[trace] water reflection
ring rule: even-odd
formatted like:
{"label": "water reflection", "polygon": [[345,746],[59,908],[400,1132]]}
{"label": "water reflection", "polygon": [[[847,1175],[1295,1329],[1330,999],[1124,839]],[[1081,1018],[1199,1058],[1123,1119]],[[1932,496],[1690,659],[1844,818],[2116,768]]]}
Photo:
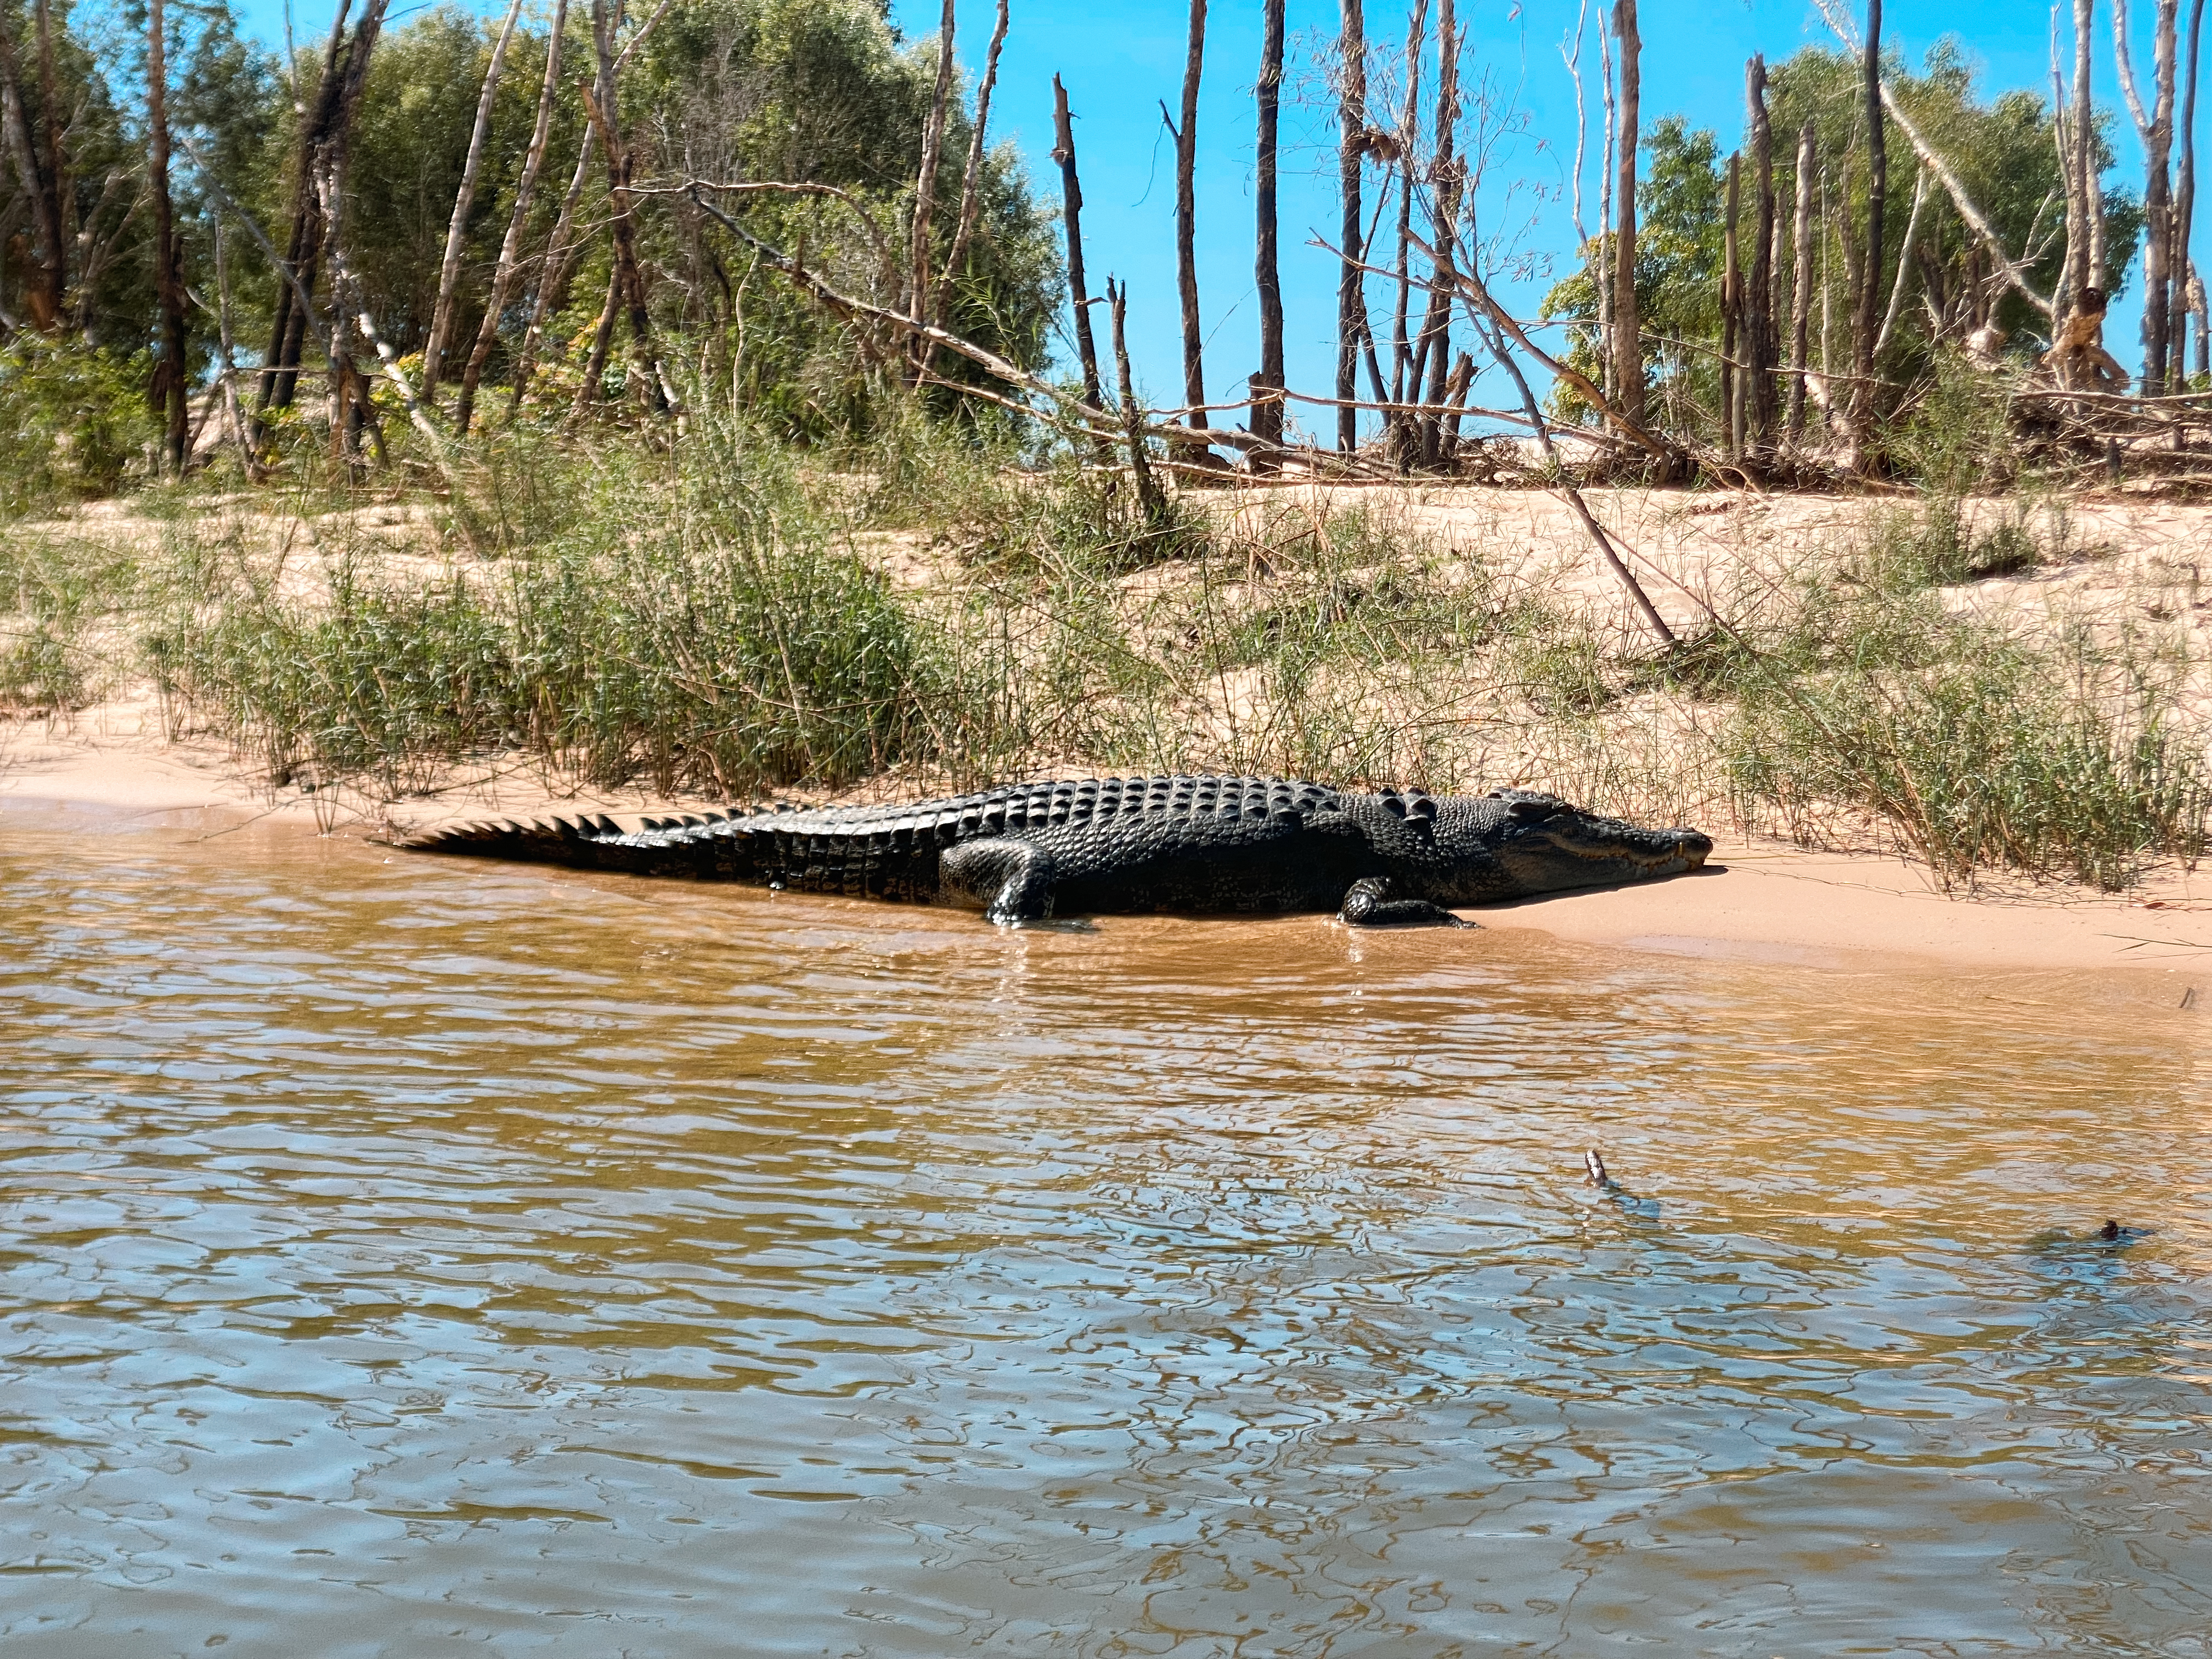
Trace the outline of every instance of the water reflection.
{"label": "water reflection", "polygon": [[[2209,1608],[2199,1015],[2130,983],[1892,980],[1571,949],[1526,931],[1352,938],[1319,919],[999,933],[925,912],[400,860],[362,848],[9,819],[0,837],[0,1654],[1583,1654],[1633,1643],[1681,1653],[2202,1651]],[[1581,1159],[1596,1146],[1623,1193],[1594,1193]]]}

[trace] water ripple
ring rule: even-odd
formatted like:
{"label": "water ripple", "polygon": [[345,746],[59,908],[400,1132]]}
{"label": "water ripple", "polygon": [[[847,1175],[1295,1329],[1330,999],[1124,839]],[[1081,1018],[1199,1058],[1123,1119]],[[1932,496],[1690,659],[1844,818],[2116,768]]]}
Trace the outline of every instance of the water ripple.
{"label": "water ripple", "polygon": [[[2206,1652],[2211,1564],[2200,1024],[2134,981],[1929,982],[1595,952],[1516,931],[1352,939],[1320,919],[1237,924],[1132,921],[1018,935],[893,908],[415,862],[349,844],[83,834],[14,817],[0,860],[0,1655],[118,1659],[222,1647],[228,1656],[1010,1654],[1201,1656],[1686,1652]],[[1626,1196],[1580,1184],[1587,1144],[1602,1144]]]}

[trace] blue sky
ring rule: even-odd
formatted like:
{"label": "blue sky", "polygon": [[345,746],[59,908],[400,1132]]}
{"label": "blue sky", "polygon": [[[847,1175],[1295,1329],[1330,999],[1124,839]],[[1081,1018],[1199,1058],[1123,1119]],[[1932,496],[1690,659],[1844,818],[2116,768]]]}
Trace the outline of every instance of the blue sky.
{"label": "blue sky", "polygon": [[[1058,198],[1052,144],[1052,76],[1060,74],[1068,88],[1085,186],[1086,253],[1095,289],[1109,272],[1129,282],[1132,348],[1140,380],[1158,402],[1180,402],[1179,330],[1173,248],[1172,149],[1160,121],[1159,100],[1178,106],[1186,29],[1185,0],[1014,0],[993,120],[994,137],[1018,143],[1038,185]],[[1578,12],[1567,0],[1461,0],[1471,64],[1488,69],[1498,98],[1524,113],[1527,130],[1504,147],[1495,175],[1527,182],[1488,210],[1498,225],[1527,226],[1528,276],[1513,296],[1525,315],[1573,242],[1568,189],[1575,151],[1575,94],[1559,54]],[[1226,393],[1258,364],[1254,294],[1251,97],[1261,41],[1259,0],[1212,0],[1200,130],[1198,258],[1210,393]],[[1297,69],[1338,27],[1336,0],[1289,0],[1291,70],[1284,112],[1281,212],[1289,378],[1292,386],[1327,392],[1334,380],[1334,263],[1310,238],[1334,234],[1334,121]],[[1755,50],[1774,61],[1830,36],[1809,0],[1644,0],[1644,102],[1646,117],[1679,112],[1732,147],[1741,130],[1743,62]],[[1915,62],[1942,35],[1956,35],[1987,89],[2048,87],[2049,9],[1994,0],[1892,0],[1886,32]],[[995,0],[958,0],[957,55],[973,77],[986,46]],[[894,0],[893,19],[911,39],[935,33],[940,0]],[[295,27],[302,39],[319,38],[330,23],[328,0],[295,0]],[[268,40],[282,39],[283,0],[246,0],[247,21]],[[2140,154],[2124,116],[2114,126],[2122,179],[2139,179]],[[1368,1],[1369,28],[1376,40],[1403,31],[1403,9]],[[2124,301],[2111,343],[2123,358],[2134,358],[2134,308]],[[2097,66],[2100,102],[2118,102],[2108,40],[2100,41]],[[2197,258],[2207,264],[2212,212],[2198,212]],[[1595,137],[1586,173],[1586,216],[1595,222]],[[1596,21],[1609,0],[1589,0],[1591,85]]]}

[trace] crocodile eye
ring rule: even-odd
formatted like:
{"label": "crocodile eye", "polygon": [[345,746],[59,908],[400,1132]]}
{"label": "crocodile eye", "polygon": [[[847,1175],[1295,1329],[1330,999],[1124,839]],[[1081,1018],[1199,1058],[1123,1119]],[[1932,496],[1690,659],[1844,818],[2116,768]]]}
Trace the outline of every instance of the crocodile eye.
{"label": "crocodile eye", "polygon": [[1508,810],[1510,817],[1519,822],[1543,822],[1557,816],[1561,810],[1557,803],[1547,800],[1522,799],[1512,802]]}

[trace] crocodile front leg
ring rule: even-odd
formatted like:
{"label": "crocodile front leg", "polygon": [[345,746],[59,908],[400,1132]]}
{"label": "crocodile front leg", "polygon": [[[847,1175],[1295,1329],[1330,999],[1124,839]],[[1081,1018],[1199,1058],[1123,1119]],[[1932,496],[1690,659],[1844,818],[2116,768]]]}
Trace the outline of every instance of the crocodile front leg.
{"label": "crocodile front leg", "polygon": [[1051,853],[1034,843],[1006,838],[988,838],[960,843],[945,851],[939,859],[940,883],[947,896],[965,895],[981,906],[988,921],[1001,925],[1044,920],[1052,915],[1056,866]]}
{"label": "crocodile front leg", "polygon": [[1418,926],[1475,927],[1480,924],[1466,921],[1425,899],[1395,899],[1389,896],[1389,880],[1386,878],[1368,878],[1354,882],[1346,893],[1339,916],[1346,926],[1368,927]]}

